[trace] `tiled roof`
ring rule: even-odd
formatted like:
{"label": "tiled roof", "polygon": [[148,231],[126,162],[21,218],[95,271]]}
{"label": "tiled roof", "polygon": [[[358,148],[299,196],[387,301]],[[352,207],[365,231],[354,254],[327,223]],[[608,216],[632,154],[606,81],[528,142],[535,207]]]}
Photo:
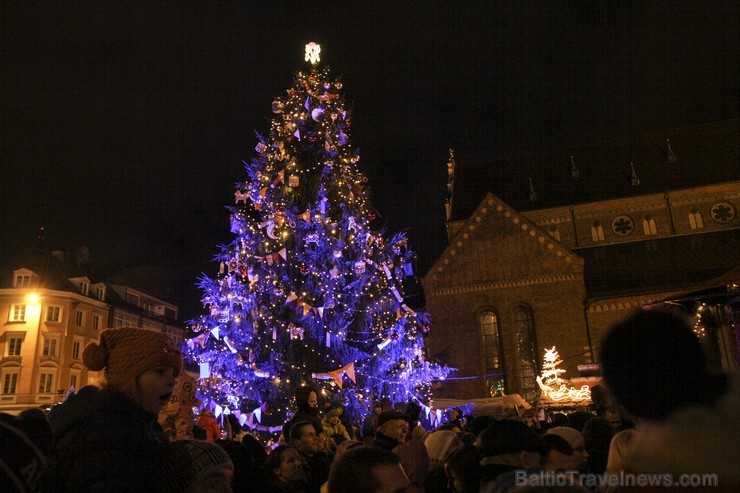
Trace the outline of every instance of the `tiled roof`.
{"label": "tiled roof", "polygon": [[[452,221],[467,219],[486,194],[491,192],[516,209],[522,211],[628,197],[737,180],[740,176],[740,118],[725,121],[651,133],[645,135],[614,140],[573,149],[517,157],[491,162],[475,163],[456,161]],[[634,171],[641,182],[638,186],[632,186],[630,163],[634,163]],[[530,201],[530,178],[538,200]],[[575,179],[571,173],[571,155],[579,176]],[[668,138],[676,161],[669,161]]]}
{"label": "tiled roof", "polygon": [[594,299],[645,292],[660,292],[690,289],[701,285],[711,279],[719,277],[740,265],[740,229],[685,236],[678,236],[646,241],[635,242],[589,248],[578,249],[574,252],[584,259],[586,288],[590,299]]}

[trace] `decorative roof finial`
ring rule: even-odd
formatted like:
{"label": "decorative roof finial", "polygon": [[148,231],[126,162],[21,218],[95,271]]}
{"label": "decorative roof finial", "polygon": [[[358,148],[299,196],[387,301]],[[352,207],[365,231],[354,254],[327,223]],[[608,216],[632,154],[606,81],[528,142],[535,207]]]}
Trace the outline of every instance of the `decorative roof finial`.
{"label": "decorative roof finial", "polygon": [[666,158],[668,162],[672,163],[676,162],[677,158],[677,157],[673,150],[671,146],[670,139],[666,139],[667,141],[667,145]]}
{"label": "decorative roof finial", "polygon": [[531,202],[535,202],[539,199],[533,187],[532,179],[530,177],[529,180],[529,199]]}
{"label": "decorative roof finial", "polygon": [[635,171],[633,162],[630,163],[631,169],[631,182],[632,186],[639,186],[640,184],[640,180]]}
{"label": "decorative roof finial", "polygon": [[447,166],[448,176],[447,193],[445,201],[445,206],[447,222],[449,222],[451,218],[452,206],[452,201],[454,189],[454,174],[456,165],[454,155],[454,149],[450,146],[449,152],[449,156]]}
{"label": "decorative roof finial", "polygon": [[310,42],[305,45],[305,61],[310,62],[313,66],[317,65],[320,60],[320,56],[319,55],[321,51],[321,46],[314,42]]}
{"label": "decorative roof finial", "polygon": [[574,178],[579,178],[580,173],[575,164],[573,156],[571,154],[570,158],[571,164],[571,176]]}

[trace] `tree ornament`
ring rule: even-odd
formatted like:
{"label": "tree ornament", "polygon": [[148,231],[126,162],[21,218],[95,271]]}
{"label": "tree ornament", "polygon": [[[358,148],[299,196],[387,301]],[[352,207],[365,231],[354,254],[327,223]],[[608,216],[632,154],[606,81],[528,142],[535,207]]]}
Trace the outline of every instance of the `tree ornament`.
{"label": "tree ornament", "polygon": [[273,113],[278,114],[283,113],[284,108],[285,104],[282,101],[278,100],[274,100],[272,104],[272,109]]}
{"label": "tree ornament", "polygon": [[288,184],[291,187],[298,187],[300,182],[299,176],[294,174],[289,175]]}
{"label": "tree ornament", "polygon": [[358,274],[363,274],[365,271],[366,267],[366,263],[363,261],[357,261],[356,263],[355,261],[353,268],[355,273]]}

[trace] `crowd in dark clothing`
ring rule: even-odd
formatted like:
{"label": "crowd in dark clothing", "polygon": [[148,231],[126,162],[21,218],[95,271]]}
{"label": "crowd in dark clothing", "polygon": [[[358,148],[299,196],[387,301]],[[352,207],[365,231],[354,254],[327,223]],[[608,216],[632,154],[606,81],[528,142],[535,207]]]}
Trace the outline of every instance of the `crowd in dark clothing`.
{"label": "crowd in dark clothing", "polygon": [[[163,339],[141,343],[152,334],[129,328],[104,331],[99,345],[83,352],[83,360],[90,369],[106,369],[107,387],[85,387],[46,414],[32,409],[16,417],[0,415],[0,433],[3,456],[0,472],[3,491],[98,492],[173,492],[381,493],[386,491],[424,493],[491,493],[545,491],[521,478],[560,477],[558,491],[601,492],[644,491],[631,485],[584,482],[584,478],[618,478],[625,473],[714,473],[719,478],[712,491],[740,490],[740,474],[736,466],[740,457],[740,382],[737,375],[710,376],[697,341],[684,321],[667,313],[640,311],[611,329],[601,347],[604,386],[594,386],[591,406],[571,412],[553,412],[535,425],[517,409],[504,416],[466,415],[459,409],[450,409],[445,424],[429,430],[420,427],[421,408],[413,402],[392,409],[388,402],[370,402],[367,417],[352,423],[340,401],[319,402],[319,391],[309,385],[297,388],[292,416],[283,426],[278,441],[267,443],[254,427],[222,414],[219,419],[206,409],[191,424],[193,437],[175,440],[160,427],[156,411],[167,398],[181,364],[179,351]],[[677,364],[692,375],[679,384],[660,380],[673,377],[660,365]]]}

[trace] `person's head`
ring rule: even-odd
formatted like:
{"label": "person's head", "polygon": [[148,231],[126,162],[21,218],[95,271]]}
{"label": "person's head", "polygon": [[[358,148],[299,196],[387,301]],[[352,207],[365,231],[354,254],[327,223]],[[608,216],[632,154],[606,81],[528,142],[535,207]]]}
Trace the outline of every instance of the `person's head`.
{"label": "person's head", "polygon": [[99,342],[92,342],[85,347],[82,358],[86,367],[94,371],[105,370],[107,384],[122,391],[149,413],[156,414],[169,400],[173,391],[175,380],[182,367],[182,354],[179,348],[173,345],[166,335],[148,330],[130,327],[102,330]]}
{"label": "person's head", "polygon": [[346,451],[352,448],[363,445],[363,443],[357,440],[349,439],[350,440],[345,440],[338,444],[335,451],[334,456],[334,460],[338,460]]}
{"label": "person's head", "polygon": [[461,448],[452,453],[445,463],[445,473],[448,479],[448,488],[453,493],[478,493],[481,478],[481,471],[479,463],[479,453],[475,446],[470,445]]}
{"label": "person's head", "polygon": [[639,309],[626,319],[611,326],[601,345],[600,357],[604,381],[611,392],[620,404],[635,417],[658,421],[662,421],[672,412],[685,405],[705,402],[709,389],[708,380],[707,359],[699,340],[684,318],[661,309],[646,310]]}
{"label": "person's head", "polygon": [[621,431],[623,425],[621,413],[617,409],[613,407],[608,407],[604,409],[603,416],[612,426],[615,431]]}
{"label": "person's head", "polygon": [[380,413],[377,418],[376,427],[376,434],[381,434],[395,440],[400,444],[405,442],[409,427],[409,416],[399,411],[389,410]]}
{"label": "person's head", "polygon": [[373,403],[373,414],[377,416],[378,415],[382,412],[383,408],[383,406],[381,402],[379,401],[377,401]]}
{"label": "person's head", "polygon": [[303,385],[296,388],[295,393],[295,398],[296,406],[300,409],[316,409],[318,406],[318,394],[315,388],[309,385]]}
{"label": "person's head", "polygon": [[351,448],[338,459],[333,462],[330,471],[328,482],[328,493],[399,493],[406,492],[411,483],[400,464],[400,458],[395,454],[378,447],[362,445]]}
{"label": "person's head", "polygon": [[437,462],[444,464],[450,455],[458,449],[462,447],[462,443],[458,438],[456,432],[451,430],[435,430],[426,437],[424,442],[430,461]]}
{"label": "person's head", "polygon": [[290,429],[290,443],[300,451],[308,455],[313,455],[319,452],[320,447],[318,435],[313,425],[307,421],[300,421],[293,424]]}
{"label": "person's head", "polygon": [[296,447],[285,445],[280,445],[273,450],[268,456],[265,468],[268,475],[289,483],[293,483],[303,479],[303,474],[302,461]]}
{"label": "person's head", "polygon": [[329,407],[325,413],[325,417],[330,424],[335,425],[340,422],[340,416],[343,408]]}
{"label": "person's head", "polygon": [[545,468],[552,471],[565,471],[578,470],[580,466],[580,458],[575,455],[573,449],[567,440],[558,435],[547,433],[541,437],[546,441],[550,448],[548,454],[543,458],[542,465]]}
{"label": "person's head", "polygon": [[569,444],[572,449],[573,457],[572,461],[575,466],[573,469],[580,469],[582,470],[586,468],[589,455],[585,447],[585,441],[583,435],[578,431],[573,428],[564,426],[550,428],[547,432],[548,435],[556,435],[564,439]]}
{"label": "person's head", "polygon": [[503,463],[514,464],[522,468],[528,468],[539,467],[543,456],[547,453],[549,449],[545,441],[533,430],[525,424],[519,421],[504,419],[495,422],[488,426],[477,438],[476,444],[484,460],[488,459],[492,463]]}
{"label": "person's head", "polygon": [[614,435],[610,443],[606,469],[609,472],[616,472],[624,469],[625,463],[625,459],[636,437],[637,433],[634,429],[627,429],[619,432]]}
{"label": "person's head", "polygon": [[229,456],[234,467],[233,488],[236,492],[241,491],[247,486],[253,483],[255,474],[261,469],[262,463],[257,463],[253,455],[247,446],[241,442],[233,440],[229,440],[220,445]]}
{"label": "person's head", "polygon": [[207,441],[195,440],[178,440],[171,443],[164,459],[160,464],[158,473],[155,479],[157,486],[156,491],[164,493],[210,493],[215,492],[232,493],[231,486],[234,468],[228,454],[218,445]]}
{"label": "person's head", "polygon": [[15,416],[0,412],[0,483],[6,486],[9,491],[39,491],[38,487],[47,457],[52,452],[53,444],[53,433],[44,413],[38,409],[28,409]]}

